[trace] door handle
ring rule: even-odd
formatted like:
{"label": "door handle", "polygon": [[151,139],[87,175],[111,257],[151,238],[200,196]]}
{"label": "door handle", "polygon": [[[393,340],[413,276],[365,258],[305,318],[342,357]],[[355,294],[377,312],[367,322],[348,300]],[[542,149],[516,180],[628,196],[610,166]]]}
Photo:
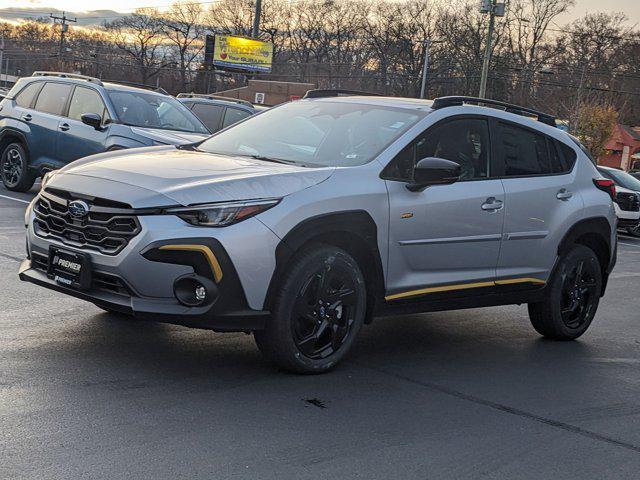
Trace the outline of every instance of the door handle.
{"label": "door handle", "polygon": [[70,129],[70,128],[69,124],[65,123],[61,124],[60,127],[59,127],[61,131],[66,131]]}
{"label": "door handle", "polygon": [[498,200],[494,197],[489,197],[486,201],[486,202],[482,204],[481,209],[482,207],[482,210],[491,212],[499,210],[503,208],[503,202],[500,200]]}
{"label": "door handle", "polygon": [[23,120],[27,121],[28,122],[32,120],[32,116],[30,114],[26,114],[22,116]]}
{"label": "door handle", "polygon": [[556,195],[557,199],[562,200],[568,200],[573,197],[573,193],[565,189],[561,189]]}

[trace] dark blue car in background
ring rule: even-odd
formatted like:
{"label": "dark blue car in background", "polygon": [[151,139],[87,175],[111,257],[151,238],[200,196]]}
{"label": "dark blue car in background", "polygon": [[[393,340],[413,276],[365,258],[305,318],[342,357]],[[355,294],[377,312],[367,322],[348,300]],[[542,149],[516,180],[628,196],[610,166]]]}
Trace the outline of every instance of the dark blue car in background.
{"label": "dark blue car in background", "polygon": [[48,171],[57,169],[76,159],[110,150],[169,144],[176,145],[192,143],[205,139],[211,134],[206,127],[188,108],[161,89],[154,91],[120,83],[111,83],[87,76],[54,72],[35,72],[33,76],[20,79],[0,103],[0,175],[6,188],[15,191],[28,191],[37,179]]}

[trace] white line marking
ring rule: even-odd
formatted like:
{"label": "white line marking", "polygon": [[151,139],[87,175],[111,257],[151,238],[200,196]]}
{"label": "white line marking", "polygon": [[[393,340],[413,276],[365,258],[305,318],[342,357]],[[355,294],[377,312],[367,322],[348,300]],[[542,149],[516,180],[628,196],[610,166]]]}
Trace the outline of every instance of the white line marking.
{"label": "white line marking", "polygon": [[0,197],[3,198],[12,200],[23,203],[28,204],[31,202],[29,201],[28,201],[12,197],[0,194]]}

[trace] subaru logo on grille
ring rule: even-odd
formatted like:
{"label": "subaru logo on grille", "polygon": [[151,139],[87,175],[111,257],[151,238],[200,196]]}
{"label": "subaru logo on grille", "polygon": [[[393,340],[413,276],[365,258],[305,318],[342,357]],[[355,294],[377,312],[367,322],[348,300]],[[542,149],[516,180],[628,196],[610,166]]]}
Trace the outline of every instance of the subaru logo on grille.
{"label": "subaru logo on grille", "polygon": [[87,203],[77,200],[73,200],[75,201],[70,202],[68,206],[68,210],[72,217],[78,218],[82,218],[86,216],[89,212],[89,207]]}

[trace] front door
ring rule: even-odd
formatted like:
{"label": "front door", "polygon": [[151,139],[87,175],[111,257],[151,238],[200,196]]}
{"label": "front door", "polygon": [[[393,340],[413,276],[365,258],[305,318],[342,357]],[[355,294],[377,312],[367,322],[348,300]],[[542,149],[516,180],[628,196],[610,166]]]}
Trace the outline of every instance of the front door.
{"label": "front door", "polygon": [[[501,180],[492,178],[488,122],[485,118],[477,116],[452,117],[431,127],[399,153],[383,172],[389,191],[390,213],[389,254],[386,297],[388,301],[408,299],[439,292],[488,287],[494,287],[504,219],[504,192]],[[413,178],[413,168],[417,161],[427,157],[437,157],[455,161],[461,165],[461,178],[455,184],[429,187],[421,192],[410,192],[405,184]]]}
{"label": "front door", "polygon": [[[57,148],[59,157],[67,163],[80,158],[105,151],[105,145],[109,132],[110,127],[106,122],[108,115],[106,108],[99,93],[95,90],[88,87],[76,86],[70,101],[67,117],[61,120],[58,125],[59,134]],[[98,114],[103,118],[103,126],[99,131],[81,121],[82,115],[87,113]]]}

